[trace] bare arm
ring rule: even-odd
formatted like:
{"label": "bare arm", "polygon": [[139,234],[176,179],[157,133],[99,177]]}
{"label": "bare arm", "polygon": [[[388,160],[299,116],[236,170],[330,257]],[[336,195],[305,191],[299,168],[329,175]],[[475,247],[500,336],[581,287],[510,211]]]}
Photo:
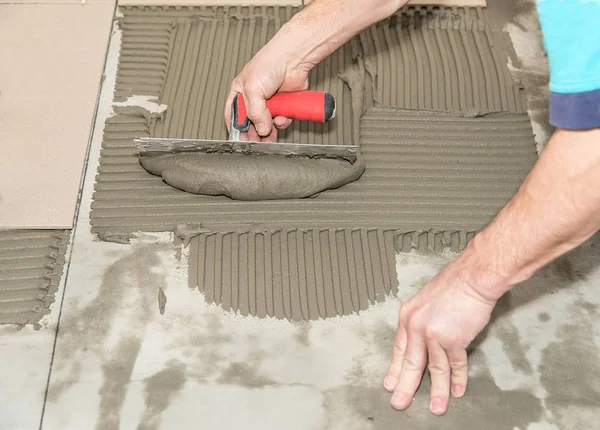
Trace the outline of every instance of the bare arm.
{"label": "bare arm", "polygon": [[557,130],[518,192],[492,222],[474,238],[459,258],[447,266],[414,297],[401,306],[392,362],[384,380],[384,388],[394,392],[392,404],[397,410],[409,407],[428,359],[431,378],[430,409],[434,414],[443,414],[447,410],[450,391],[457,398],[465,394],[468,376],[466,348],[487,323],[497,300],[514,285],[527,279],[537,270],[562,254],[574,248],[595,233],[600,227],[600,129],[581,131]]}
{"label": "bare arm", "polygon": [[287,22],[264,49],[269,50],[274,46],[286,52],[286,61],[291,67],[309,70],[365,28],[391,15],[409,0],[314,0],[306,7]]}
{"label": "bare arm", "polygon": [[486,297],[497,299],[512,286],[529,278],[536,271],[564,253],[574,248],[593,235],[600,227],[600,129],[578,131],[556,130],[535,166],[515,196],[489,225],[478,235],[460,260],[469,270],[472,284],[477,286],[479,292]]}
{"label": "bare arm", "polygon": [[225,110],[225,121],[229,127],[231,103],[236,94],[242,93],[246,101],[249,117],[254,125],[249,131],[248,138],[253,141],[258,140],[275,141],[277,136],[273,124],[280,128],[288,127],[290,120],[277,116],[273,121],[264,101],[280,91],[294,91],[306,89],[308,84],[308,73],[312,68],[363,29],[391,15],[409,0],[314,0],[282,26],[279,31],[250,61],[233,81]]}

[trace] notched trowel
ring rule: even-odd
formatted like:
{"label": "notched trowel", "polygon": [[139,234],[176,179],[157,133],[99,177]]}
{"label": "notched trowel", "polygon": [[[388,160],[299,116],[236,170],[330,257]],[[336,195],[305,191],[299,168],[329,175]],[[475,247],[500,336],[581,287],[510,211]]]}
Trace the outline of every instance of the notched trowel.
{"label": "notched trowel", "polygon": [[[237,153],[249,155],[273,155],[289,157],[298,157],[341,159],[353,164],[357,160],[358,147],[354,145],[327,145],[284,143],[244,142],[240,141],[240,133],[248,130],[250,123],[242,94],[238,94],[232,104],[231,127],[228,141],[216,140],[183,139],[165,138],[144,138],[134,139],[141,155],[158,155],[168,153]],[[304,121],[327,122],[335,117],[336,109],[336,103],[334,97],[329,93],[318,91],[297,91],[299,92],[278,93],[267,101],[267,107],[273,117],[278,116]]]}

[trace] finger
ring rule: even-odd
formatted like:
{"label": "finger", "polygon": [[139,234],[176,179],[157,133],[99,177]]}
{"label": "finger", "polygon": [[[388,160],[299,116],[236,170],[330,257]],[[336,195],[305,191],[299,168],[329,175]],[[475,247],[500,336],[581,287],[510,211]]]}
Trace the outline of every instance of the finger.
{"label": "finger", "polygon": [[260,90],[247,89],[244,93],[244,100],[248,117],[253,124],[258,134],[263,137],[267,137],[271,133],[272,125],[272,117],[270,112],[267,107],[265,97]]}
{"label": "finger", "polygon": [[264,142],[268,142],[273,143],[277,142],[278,130],[276,127],[272,127],[271,131],[269,135],[262,138],[263,143]]}
{"label": "finger", "polygon": [[402,410],[407,408],[411,403],[415,393],[420,383],[425,368],[426,356],[426,345],[420,333],[407,331],[407,347],[402,362],[402,367],[397,386],[396,385],[392,399],[392,406],[396,409]]}
{"label": "finger", "polygon": [[254,125],[252,124],[251,123],[247,131],[248,141],[255,142],[259,142],[262,140],[260,135],[258,134]]}
{"label": "finger", "polygon": [[274,126],[280,130],[282,130],[288,128],[292,122],[292,120],[282,116],[277,116],[273,118],[273,122]]}
{"label": "finger", "polygon": [[466,350],[457,349],[455,350],[448,351],[449,366],[451,370],[451,392],[454,397],[459,398],[465,395],[468,382],[468,362]]}
{"label": "finger", "polygon": [[241,132],[240,135],[240,141],[242,142],[246,142],[250,141],[249,137],[247,132]]}
{"label": "finger", "polygon": [[430,397],[430,409],[433,414],[438,415],[442,415],[447,411],[448,407],[450,388],[450,368],[448,356],[442,346],[436,340],[428,341],[427,346],[429,363],[428,368],[431,380]]}
{"label": "finger", "polygon": [[407,338],[406,331],[400,323],[395,336],[392,355],[392,361],[387,371],[384,381],[384,387],[387,391],[392,392],[398,383],[398,379],[402,369],[402,363],[406,347],[406,342]]}

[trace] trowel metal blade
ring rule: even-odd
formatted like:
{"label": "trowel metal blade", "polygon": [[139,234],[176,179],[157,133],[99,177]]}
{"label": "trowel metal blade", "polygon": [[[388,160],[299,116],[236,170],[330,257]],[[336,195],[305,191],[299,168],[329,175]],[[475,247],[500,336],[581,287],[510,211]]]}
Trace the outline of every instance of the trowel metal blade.
{"label": "trowel metal blade", "polygon": [[283,143],[250,142],[211,140],[157,138],[135,138],[136,145],[142,155],[153,155],[169,153],[197,152],[206,153],[237,153],[249,155],[274,155],[291,157],[300,156],[316,158],[343,159],[353,164],[356,160],[359,147],[352,145],[326,145]]}

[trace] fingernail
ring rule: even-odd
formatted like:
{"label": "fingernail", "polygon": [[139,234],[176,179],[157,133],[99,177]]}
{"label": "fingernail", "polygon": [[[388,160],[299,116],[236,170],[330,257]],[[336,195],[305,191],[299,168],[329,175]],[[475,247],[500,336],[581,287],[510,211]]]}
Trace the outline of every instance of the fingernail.
{"label": "fingernail", "polygon": [[395,408],[404,408],[408,406],[406,403],[407,403],[408,397],[407,395],[403,393],[397,392],[392,396],[391,403]]}
{"label": "fingernail", "polygon": [[451,388],[451,393],[452,391],[453,396],[458,397],[462,397],[464,394],[464,390],[463,386],[457,384],[453,384]]}
{"label": "fingernail", "polygon": [[440,415],[444,413],[444,408],[443,399],[438,397],[436,397],[431,400],[430,405],[430,411],[436,415]]}
{"label": "fingernail", "polygon": [[384,380],[384,388],[391,391],[392,390],[394,389],[397,384],[397,378],[393,376],[389,375]]}
{"label": "fingernail", "polygon": [[266,136],[268,133],[268,129],[266,125],[267,124],[261,123],[257,124],[255,124],[255,127],[259,135],[264,136]]}

